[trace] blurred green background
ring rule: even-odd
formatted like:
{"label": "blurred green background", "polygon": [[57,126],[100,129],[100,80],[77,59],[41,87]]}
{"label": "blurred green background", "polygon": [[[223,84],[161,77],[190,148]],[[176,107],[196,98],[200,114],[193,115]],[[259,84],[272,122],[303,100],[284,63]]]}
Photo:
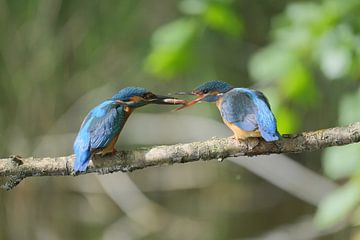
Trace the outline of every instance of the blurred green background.
{"label": "blurred green background", "polygon": [[[267,95],[277,118],[280,132],[291,133],[348,124],[360,120],[360,0],[325,0],[313,1],[271,0],[124,0],[95,1],[63,0],[0,0],[0,154],[4,157],[14,154],[25,156],[54,156],[71,154],[73,140],[83,118],[91,108],[125,86],[143,86],[157,93],[165,94],[182,90],[190,90],[204,81],[219,79],[237,86],[257,88]],[[318,152],[286,156],[276,155],[262,157],[229,159],[221,163],[215,161],[151,168],[128,174],[117,173],[105,176],[89,175],[74,178],[70,177],[28,178],[11,192],[0,191],[0,239],[260,239],[360,239],[360,154],[360,144],[331,148]],[[222,123],[217,109],[210,104],[200,104],[175,114],[167,106],[148,106],[136,111],[126,125],[117,148],[121,149],[138,146],[184,142],[230,136],[230,132]]]}

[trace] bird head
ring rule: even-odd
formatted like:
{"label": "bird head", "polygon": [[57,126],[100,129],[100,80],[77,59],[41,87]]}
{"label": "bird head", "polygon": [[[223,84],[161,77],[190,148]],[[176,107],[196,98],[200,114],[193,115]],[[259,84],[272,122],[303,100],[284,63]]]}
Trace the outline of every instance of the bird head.
{"label": "bird head", "polygon": [[186,103],[186,101],[164,96],[157,95],[144,88],[138,87],[128,87],[121,89],[119,92],[112,96],[112,99],[119,102],[126,104],[128,107],[132,108],[136,108],[149,104],[153,103],[154,104],[170,104],[168,105],[182,104]]}
{"label": "bird head", "polygon": [[183,95],[194,95],[198,97],[194,100],[190,102],[185,104],[177,109],[178,110],[179,110],[183,108],[191,106],[200,101],[210,102],[214,102],[218,100],[222,95],[223,94],[233,89],[233,86],[225,82],[214,80],[215,81],[210,81],[202,84],[197,87],[191,92],[190,93],[186,92],[180,92],[176,94]]}

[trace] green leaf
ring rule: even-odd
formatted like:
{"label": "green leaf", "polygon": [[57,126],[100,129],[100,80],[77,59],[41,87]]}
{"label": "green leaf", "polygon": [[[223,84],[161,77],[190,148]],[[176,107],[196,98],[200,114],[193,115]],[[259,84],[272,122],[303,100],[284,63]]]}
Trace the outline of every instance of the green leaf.
{"label": "green leaf", "polygon": [[216,3],[211,3],[206,10],[203,15],[203,19],[205,23],[206,24],[211,28],[218,31],[224,32],[230,35],[235,36],[239,36],[240,34],[243,30],[243,23],[230,6],[228,6]]}
{"label": "green leaf", "polygon": [[179,7],[179,8],[183,13],[191,15],[198,15],[203,14],[205,10],[206,10],[208,5],[207,1],[203,0],[184,0],[180,2]]}
{"label": "green leaf", "polygon": [[360,169],[360,146],[356,145],[345,145],[347,146],[329,148],[324,151],[323,159],[323,163],[325,174],[333,179],[339,179],[351,176],[356,171]]}
{"label": "green leaf", "polygon": [[319,4],[311,2],[307,2],[305,3],[293,3],[288,6],[285,11],[286,16],[296,25],[314,23],[312,22],[317,22],[322,19],[320,18],[323,16],[319,16],[319,12],[321,12],[321,7]]}
{"label": "green leaf", "polygon": [[263,49],[256,53],[251,59],[249,66],[249,70],[251,75],[256,81],[267,82],[276,81],[283,77],[296,63],[296,59],[294,55],[289,51],[280,47],[281,46],[272,45],[271,46]]}
{"label": "green leaf", "polygon": [[338,12],[331,7],[327,8],[325,6],[326,4],[321,5],[321,4],[309,2],[304,3],[294,3],[289,5],[286,9],[286,14],[287,18],[291,21],[291,27],[302,26],[307,28],[311,31],[314,36],[320,36],[329,29],[333,27],[336,23],[336,19],[338,18]]}
{"label": "green leaf", "polygon": [[351,181],[342,187],[338,189],[332,193],[321,202],[317,211],[314,219],[316,224],[321,228],[325,228],[330,227],[334,225],[345,218],[354,210],[356,206],[360,201],[360,185],[358,181]]}
{"label": "green leaf", "polygon": [[316,50],[315,48],[314,54],[315,60],[319,62],[321,70],[327,78],[331,80],[337,79],[341,79],[349,74],[352,66],[353,56],[353,51],[356,50],[356,46],[358,41],[358,36],[356,36],[350,26],[341,24],[341,25],[335,26],[328,30],[327,33],[318,40]]}
{"label": "green leaf", "polygon": [[178,48],[183,46],[187,44],[193,37],[197,29],[197,22],[191,19],[183,18],[167,24],[166,24],[156,30],[153,35],[151,40],[152,46],[156,48],[160,47],[169,48]]}
{"label": "green leaf", "polygon": [[350,65],[352,60],[351,57],[351,53],[349,49],[345,48],[331,48],[333,49],[329,49],[322,54],[320,62],[320,67],[325,76],[330,79],[338,79],[344,77],[349,71]]}
{"label": "green leaf", "polygon": [[190,19],[181,19],[168,24],[160,28],[153,34],[152,43],[152,49],[145,61],[145,70],[155,75],[162,77],[170,77],[184,70],[191,63],[192,51],[192,44],[195,38],[198,28],[198,26],[196,22]]}
{"label": "green leaf", "polygon": [[288,26],[286,27],[282,27],[276,30],[274,34],[278,42],[280,42],[283,47],[288,49],[289,51],[293,51],[301,55],[304,55],[311,51],[313,37],[310,32],[309,29],[303,26]]}
{"label": "green leaf", "polygon": [[302,63],[297,63],[282,77],[280,86],[283,94],[290,99],[298,103],[308,106],[315,103],[318,98],[317,91],[314,81],[311,74],[308,69]]}
{"label": "green leaf", "polygon": [[275,114],[277,121],[278,128],[279,132],[283,134],[286,133],[292,133],[297,131],[300,125],[300,123],[299,118],[297,113],[291,109],[284,106],[280,106],[276,111]]}

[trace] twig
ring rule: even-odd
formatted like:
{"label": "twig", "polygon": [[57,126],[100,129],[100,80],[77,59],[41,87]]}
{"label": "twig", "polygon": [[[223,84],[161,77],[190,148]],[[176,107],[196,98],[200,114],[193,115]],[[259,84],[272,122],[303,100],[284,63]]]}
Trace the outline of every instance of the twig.
{"label": "twig", "polygon": [[[266,142],[261,139],[255,138],[251,138],[244,141],[238,141],[232,138],[215,138],[207,141],[163,146],[156,146],[145,148],[141,148],[133,150],[119,151],[115,155],[102,157],[94,156],[90,165],[86,173],[97,172],[101,174],[105,174],[118,171],[127,172],[152,166],[158,166],[168,164],[183,163],[201,160],[210,160],[214,159],[223,160],[224,158],[236,156],[248,156],[263,155],[277,153],[298,153],[318,150],[326,147],[346,145],[360,141],[360,121],[344,127],[338,127],[292,135],[284,135],[283,139],[275,142]],[[34,157],[24,158],[17,156],[13,156],[8,158],[0,159],[0,176],[7,177],[11,177],[10,182],[5,183],[1,188],[10,189],[16,186],[22,179],[32,176],[60,176],[73,175],[73,168],[74,154],[69,156],[36,158]]]}

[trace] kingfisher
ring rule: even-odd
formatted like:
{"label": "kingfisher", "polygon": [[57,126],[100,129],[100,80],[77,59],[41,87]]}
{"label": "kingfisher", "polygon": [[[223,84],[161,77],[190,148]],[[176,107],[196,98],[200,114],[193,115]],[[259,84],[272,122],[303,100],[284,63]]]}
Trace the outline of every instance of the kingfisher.
{"label": "kingfisher", "polygon": [[184,100],[156,95],[142,87],[126,87],[121,90],[111,97],[110,99],[106,100],[94,108],[88,113],[81,126],[73,146],[75,157],[74,166],[73,166],[75,174],[79,172],[83,172],[87,169],[90,159],[93,154],[100,154],[103,156],[109,154],[113,154],[116,152],[115,145],[118,139],[119,135],[125,124],[128,118],[134,109],[150,104],[183,104]]}
{"label": "kingfisher", "polygon": [[279,140],[281,137],[277,129],[276,119],[272,111],[268,100],[262,92],[247,88],[235,88],[231,85],[222,81],[214,80],[202,84],[189,93],[187,92],[181,92],[176,94],[183,95],[195,95],[198,97],[194,100],[186,103],[176,109],[176,111],[195,104],[200,101],[215,103],[221,114],[221,116],[224,122],[232,131],[236,139],[245,139],[249,137],[261,137],[267,142]]}

